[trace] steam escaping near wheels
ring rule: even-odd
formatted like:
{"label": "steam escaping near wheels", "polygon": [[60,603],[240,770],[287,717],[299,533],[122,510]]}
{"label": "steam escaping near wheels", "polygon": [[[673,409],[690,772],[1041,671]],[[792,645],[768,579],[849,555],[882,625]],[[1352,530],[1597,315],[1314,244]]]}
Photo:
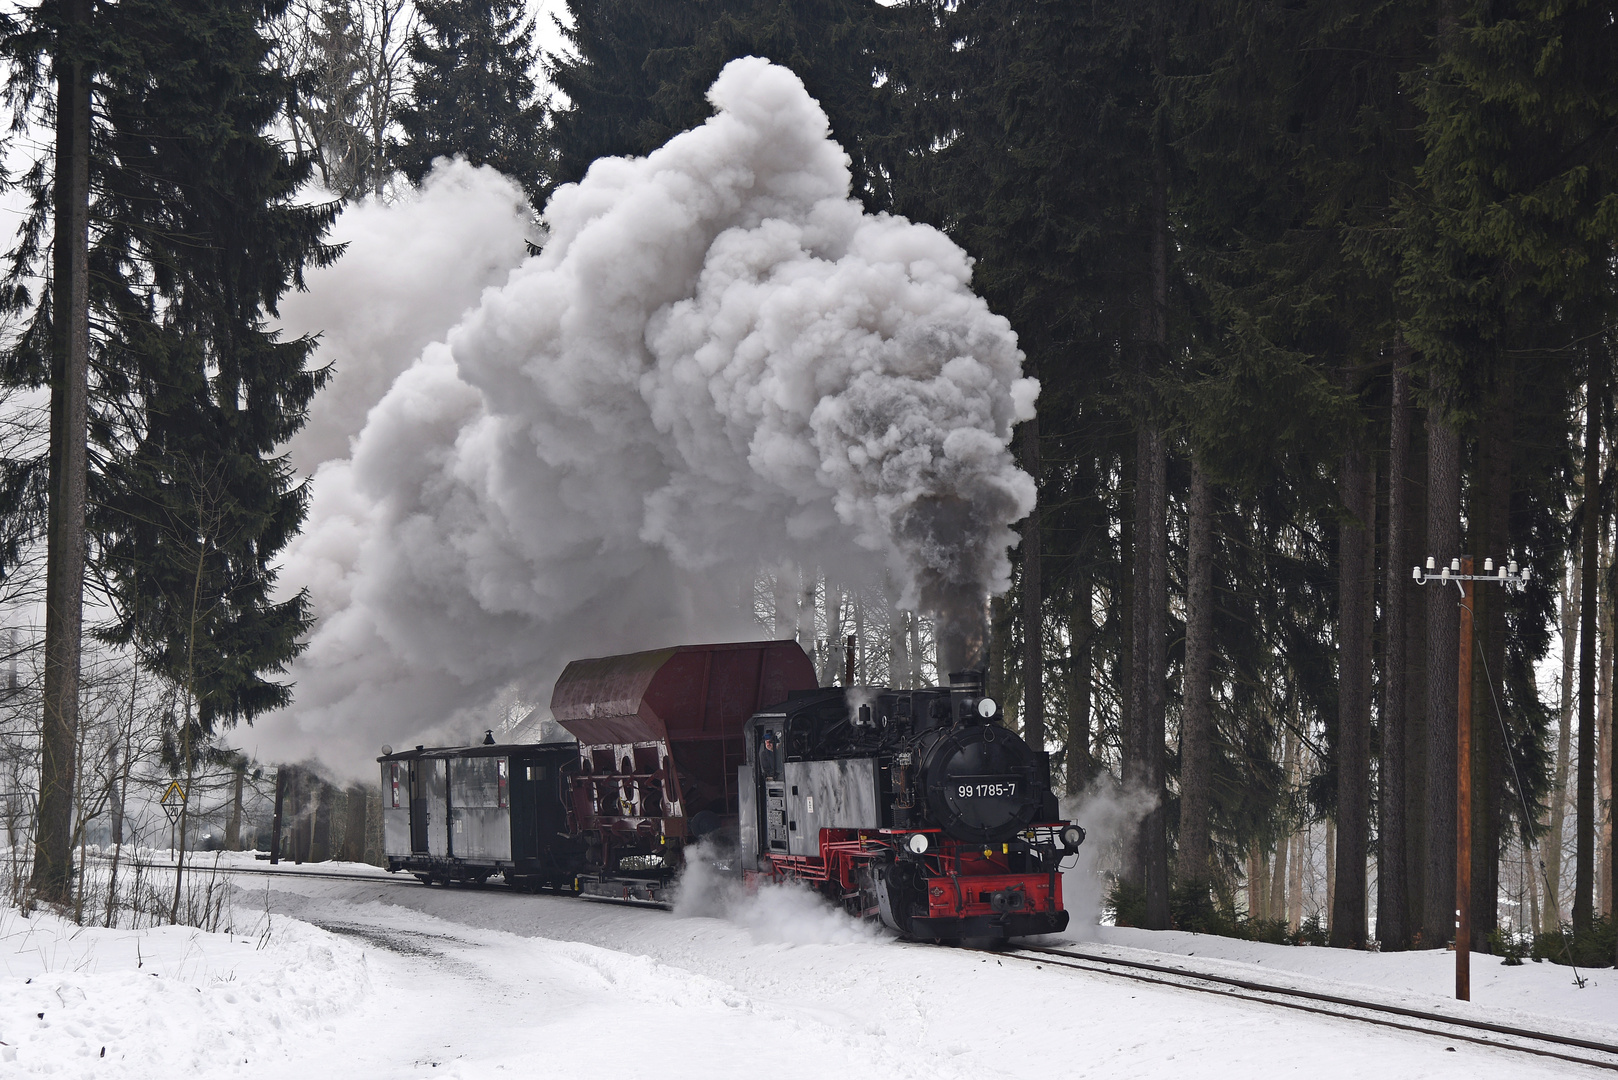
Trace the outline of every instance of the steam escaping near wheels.
{"label": "steam escaping near wheels", "polygon": [[755,635],[741,599],[759,567],[785,560],[833,569],[851,583],[892,575],[904,606],[936,616],[945,670],[982,652],[985,598],[1008,587],[1012,525],[1033,507],[1036,487],[1008,452],[1013,424],[1032,415],[1038,384],[1023,377],[1015,334],[970,288],[971,259],[938,230],[893,216],[867,214],[849,196],[849,165],[820,108],[790,71],[750,57],[728,64],[709,93],[717,115],[644,158],[598,160],[580,183],[559,188],[544,212],[547,242],[422,352],[371,407],[347,457],[321,464],[312,485],[309,523],[286,557],[283,585],[308,588],[320,623],[295,670],[297,705],[259,726],[264,742],[357,765],[381,744],[482,703],[515,679],[536,690],[549,686],[566,658],[646,648],[663,641]]}

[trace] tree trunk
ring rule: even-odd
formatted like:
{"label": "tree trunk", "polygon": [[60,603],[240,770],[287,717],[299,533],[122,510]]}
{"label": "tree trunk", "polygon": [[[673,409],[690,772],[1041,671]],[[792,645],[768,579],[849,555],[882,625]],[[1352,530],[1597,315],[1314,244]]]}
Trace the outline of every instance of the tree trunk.
{"label": "tree trunk", "polygon": [[123,844],[125,810],[124,793],[122,788],[116,781],[121,772],[120,755],[120,746],[115,742],[109,752],[109,770],[114,779],[109,792],[110,839],[115,847]]}
{"label": "tree trunk", "polygon": [[[1499,927],[1498,906],[1502,821],[1507,789],[1507,754],[1501,711],[1506,651],[1508,594],[1502,586],[1479,583],[1473,594],[1478,651],[1484,662],[1475,664],[1472,698],[1473,768],[1473,882],[1471,912],[1473,950],[1487,953],[1489,935]],[[1509,403],[1514,399],[1509,369],[1480,434],[1477,474],[1482,482],[1471,497],[1474,564],[1482,574],[1486,558],[1507,559],[1510,545],[1509,526],[1513,413]]]}
{"label": "tree trunk", "polygon": [[244,762],[238,762],[233,772],[233,784],[231,810],[227,825],[225,845],[228,850],[237,851],[241,850],[240,831],[244,782],[246,767]]}
{"label": "tree trunk", "polygon": [[323,781],[317,781],[311,799],[314,812],[310,833],[310,862],[327,862],[336,857],[337,852],[332,842],[334,820],[337,809],[335,800],[336,790]]}
{"label": "tree trunk", "polygon": [[[1136,783],[1155,800],[1140,826],[1136,845],[1137,873],[1146,893],[1145,928],[1166,930],[1170,927],[1165,772],[1166,740],[1167,512],[1165,437],[1156,417],[1151,382],[1168,361],[1168,280],[1170,244],[1168,139],[1164,130],[1153,131],[1150,146],[1152,169],[1145,226],[1144,277],[1139,306],[1137,476],[1135,515],[1137,526],[1133,634],[1132,710],[1138,757],[1133,766]],[[1151,62],[1155,75],[1167,76],[1169,15],[1165,5],[1157,2],[1150,12]]]}
{"label": "tree trunk", "polygon": [[[909,685],[914,688],[926,685],[923,668],[923,657],[919,634],[919,617],[914,613],[910,613],[907,618],[909,651],[910,675]],[[947,684],[945,673],[940,673],[940,682]]]}
{"label": "tree trunk", "polygon": [[1408,532],[1408,506],[1406,468],[1409,457],[1411,422],[1407,350],[1401,342],[1393,362],[1388,497],[1388,527],[1385,608],[1386,644],[1381,715],[1378,806],[1379,812],[1377,938],[1383,951],[1407,949],[1409,940],[1405,809],[1406,803],[1405,762],[1407,685],[1407,599],[1413,587],[1407,577],[1411,561]]}
{"label": "tree trunk", "polygon": [[[1040,509],[1038,502],[1022,524],[1021,610],[1023,626],[1023,738],[1036,751],[1044,750],[1046,737],[1043,685],[1043,603],[1041,563]],[[1022,468],[1038,482],[1041,475],[1038,418],[1034,417],[1021,424],[1020,443]]]}
{"label": "tree trunk", "polygon": [[1213,617],[1212,611],[1214,502],[1212,488],[1198,458],[1194,455],[1188,509],[1186,608],[1186,631],[1180,747],[1181,761],[1181,812],[1179,870],[1183,883],[1197,882],[1205,887],[1210,875],[1210,842],[1212,725],[1211,672]]}
{"label": "tree trunk", "polygon": [[905,654],[905,637],[904,614],[897,607],[898,593],[890,578],[884,579],[889,631],[888,640],[888,685],[895,688],[906,687],[906,673],[908,669],[908,661]]}
{"label": "tree trunk", "polygon": [[365,858],[365,844],[367,817],[367,789],[359,784],[348,788],[345,821],[344,848],[343,857],[352,862],[363,862]]}
{"label": "tree trunk", "polygon": [[824,659],[817,633],[816,620],[817,596],[819,580],[817,570],[806,568],[800,571],[799,594],[796,614],[797,622],[795,636],[800,645],[810,655],[818,671]]}
{"label": "tree trunk", "polygon": [[1286,913],[1289,929],[1295,933],[1301,926],[1303,902],[1304,863],[1307,856],[1307,830],[1301,829],[1293,833],[1290,844],[1292,849],[1289,862],[1288,905]]}
{"label": "tree trunk", "polygon": [[821,685],[849,684],[846,672],[843,621],[843,592],[840,586],[834,586],[829,573],[826,578],[824,592],[824,613],[827,632],[827,651],[821,679]]}
{"label": "tree trunk", "polygon": [[[1120,558],[1116,591],[1119,610],[1118,654],[1115,681],[1119,704],[1120,777],[1128,781],[1140,754],[1136,722],[1137,712],[1134,701],[1136,581],[1136,538],[1138,534],[1135,524],[1141,502],[1138,486],[1138,462],[1132,446],[1122,450],[1119,544]],[[1135,852],[1136,830],[1125,828],[1121,839],[1121,874],[1135,883],[1141,883]]]}
{"label": "tree trunk", "polygon": [[1572,919],[1575,932],[1586,932],[1592,927],[1594,906],[1595,730],[1596,651],[1599,579],[1598,553],[1601,411],[1601,389],[1596,358],[1592,356],[1587,398],[1584,473],[1585,480],[1581,536],[1582,579],[1579,688],[1578,760],[1575,853],[1575,880]]}
{"label": "tree trunk", "polygon": [[1356,439],[1343,457],[1340,487],[1345,518],[1339,529],[1339,647],[1338,651],[1339,711],[1337,746],[1338,767],[1336,876],[1330,940],[1333,947],[1364,948],[1366,930],[1366,884],[1369,814],[1368,806],[1371,651],[1373,624],[1375,477],[1373,462],[1365,447]]}
{"label": "tree trunk", "polygon": [[[1459,615],[1455,596],[1444,586],[1433,585],[1427,597],[1427,812],[1423,936],[1426,947],[1437,947],[1453,939],[1455,919],[1456,767],[1456,727]],[[1441,569],[1460,554],[1459,518],[1460,504],[1459,433],[1436,408],[1427,415],[1428,453],[1428,549]]]}
{"label": "tree trunk", "polygon": [[[1144,423],[1136,434],[1136,478],[1133,501],[1135,546],[1130,592],[1132,621],[1128,631],[1132,644],[1131,653],[1128,722],[1123,743],[1122,778],[1127,788],[1150,791],[1150,771],[1147,759],[1148,706],[1146,702],[1149,680],[1151,586],[1150,581],[1150,519],[1154,498],[1151,488],[1152,468],[1152,439],[1150,430]],[[1145,842],[1146,823],[1142,820],[1127,848],[1131,859],[1127,864],[1129,877],[1144,888],[1146,879],[1147,846]]]}
{"label": "tree trunk", "polygon": [[866,656],[866,645],[863,595],[861,590],[856,590],[852,595],[853,618],[856,641],[856,671],[855,675],[856,685],[868,685],[869,679]]}
{"label": "tree trunk", "polygon": [[1531,849],[1524,846],[1524,871],[1530,906],[1530,917],[1529,928],[1531,935],[1537,938],[1542,931],[1537,872],[1533,864],[1533,854]]}
{"label": "tree trunk", "polygon": [[1090,580],[1083,576],[1074,586],[1073,608],[1070,614],[1069,632],[1070,646],[1070,672],[1068,731],[1065,755],[1066,771],[1065,794],[1071,797],[1080,794],[1092,775],[1091,754],[1091,706],[1093,671],[1093,647],[1094,627],[1091,607],[1093,599]]}
{"label": "tree trunk", "polygon": [[[1292,844],[1292,822],[1286,822],[1286,830],[1277,840],[1270,883],[1267,893],[1269,919],[1283,919],[1287,917],[1290,904],[1290,898],[1287,887],[1289,882],[1289,857]],[[1295,784],[1296,761],[1299,747],[1296,733],[1290,730],[1286,734],[1283,756],[1283,775],[1288,786]]]}
{"label": "tree trunk", "polygon": [[1007,659],[1009,612],[1009,602],[1006,596],[991,598],[990,606],[988,666],[986,673],[986,693],[1002,704],[1003,723],[1012,728],[1016,727],[1017,704],[1007,677]]}
{"label": "tree trunk", "polygon": [[1550,816],[1548,833],[1541,845],[1541,861],[1546,891],[1544,907],[1547,917],[1559,927],[1564,920],[1564,890],[1562,886],[1563,861],[1562,856],[1572,738],[1573,686],[1575,657],[1577,649],[1578,608],[1576,598],[1581,594],[1582,574],[1577,561],[1569,559],[1571,570],[1561,573],[1562,597],[1561,631],[1563,664],[1561,676],[1559,725],[1554,778],[1550,796]]}
{"label": "tree trunk", "polygon": [[[1597,764],[1599,805],[1605,808],[1598,845],[1599,861],[1597,880],[1599,911],[1606,916],[1613,912],[1612,847],[1613,832],[1612,779],[1613,746],[1612,680],[1614,613],[1609,579],[1604,575],[1599,604],[1597,719],[1598,760]],[[1609,536],[1604,522],[1601,531],[1600,565],[1608,568],[1612,566]]]}
{"label": "tree trunk", "polygon": [[1335,896],[1336,829],[1334,819],[1327,817],[1324,827],[1324,845],[1326,897],[1325,911],[1328,917],[1328,927],[1330,927],[1336,911]]}
{"label": "tree trunk", "polygon": [[[1428,598],[1432,590],[1410,586],[1406,592],[1405,644],[1407,657],[1404,750],[1405,799],[1404,804],[1405,842],[1406,922],[1407,940],[1413,943],[1423,937],[1426,859],[1427,807],[1427,751],[1428,679],[1427,670]],[[1406,549],[1407,563],[1419,562],[1429,551],[1426,532],[1427,456],[1423,425],[1412,424],[1412,450],[1407,460],[1408,476],[1404,489],[1410,501],[1406,524],[1409,538]],[[1423,445],[1414,445],[1420,436]]]}
{"label": "tree trunk", "polygon": [[1268,899],[1266,895],[1268,880],[1263,854],[1262,843],[1256,839],[1249,845],[1247,872],[1248,898],[1248,915],[1250,920],[1258,921],[1268,918]]}
{"label": "tree trunk", "polygon": [[1146,890],[1146,929],[1169,929],[1167,862],[1165,762],[1166,746],[1165,688],[1167,592],[1166,479],[1166,454],[1162,435],[1155,425],[1145,424],[1141,428],[1140,448],[1141,466],[1137,482],[1138,538],[1142,548],[1136,561],[1135,633],[1133,695],[1138,758],[1126,767],[1126,777],[1156,800],[1141,822],[1136,846],[1138,879]]}
{"label": "tree trunk", "polygon": [[274,800],[269,862],[273,865],[278,864],[282,855],[284,812],[287,799],[287,783],[290,766],[281,766],[277,768],[274,791]]}
{"label": "tree trunk", "polygon": [[91,0],[64,0],[61,6],[62,30],[54,67],[57,90],[55,208],[52,272],[51,398],[46,556],[47,560],[42,729],[37,828],[30,889],[38,899],[62,905],[71,901],[74,767],[78,722],[86,537],[88,348],[88,225],[91,100],[89,66],[79,54],[91,23]]}

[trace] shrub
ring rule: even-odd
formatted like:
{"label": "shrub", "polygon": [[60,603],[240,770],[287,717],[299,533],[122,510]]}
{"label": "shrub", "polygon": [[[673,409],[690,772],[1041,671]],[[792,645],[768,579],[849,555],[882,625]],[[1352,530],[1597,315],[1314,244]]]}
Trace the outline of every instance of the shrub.
{"label": "shrub", "polygon": [[1570,924],[1562,924],[1557,929],[1539,934],[1526,951],[1535,961],[1544,960],[1559,964],[1571,964],[1583,967],[1613,967],[1615,950],[1618,946],[1618,921],[1611,916],[1598,916],[1589,930],[1583,933],[1576,933]]}

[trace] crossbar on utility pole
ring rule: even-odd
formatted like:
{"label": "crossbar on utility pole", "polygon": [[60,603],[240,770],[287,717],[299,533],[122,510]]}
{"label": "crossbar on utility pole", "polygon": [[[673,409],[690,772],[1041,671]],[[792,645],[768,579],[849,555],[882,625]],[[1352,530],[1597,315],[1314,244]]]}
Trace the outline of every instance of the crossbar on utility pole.
{"label": "crossbar on utility pole", "polygon": [[1414,567],[1413,578],[1418,584],[1454,582],[1461,593],[1460,610],[1458,685],[1456,729],[1457,763],[1456,892],[1455,942],[1456,964],[1456,999],[1470,1001],[1470,964],[1472,864],[1472,739],[1471,720],[1472,654],[1474,646],[1473,582],[1498,582],[1511,591],[1523,587],[1531,573],[1526,566],[1519,569],[1514,559],[1496,569],[1492,559],[1485,559],[1483,575],[1473,575],[1474,563],[1470,556],[1452,560],[1450,566],[1436,571],[1434,557],[1428,556],[1426,567]]}

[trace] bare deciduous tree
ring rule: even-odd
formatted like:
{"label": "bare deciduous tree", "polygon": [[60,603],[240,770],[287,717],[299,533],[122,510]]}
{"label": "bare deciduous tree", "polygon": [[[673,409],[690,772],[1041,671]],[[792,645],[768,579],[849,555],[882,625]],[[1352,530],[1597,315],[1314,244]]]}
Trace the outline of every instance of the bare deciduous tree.
{"label": "bare deciduous tree", "polygon": [[417,18],[408,0],[295,0],[272,29],[280,65],[295,76],[299,93],[288,109],[296,148],[313,156],[324,186],[345,199],[384,195],[395,173],[390,150],[395,133],[395,114],[408,89],[406,48]]}

